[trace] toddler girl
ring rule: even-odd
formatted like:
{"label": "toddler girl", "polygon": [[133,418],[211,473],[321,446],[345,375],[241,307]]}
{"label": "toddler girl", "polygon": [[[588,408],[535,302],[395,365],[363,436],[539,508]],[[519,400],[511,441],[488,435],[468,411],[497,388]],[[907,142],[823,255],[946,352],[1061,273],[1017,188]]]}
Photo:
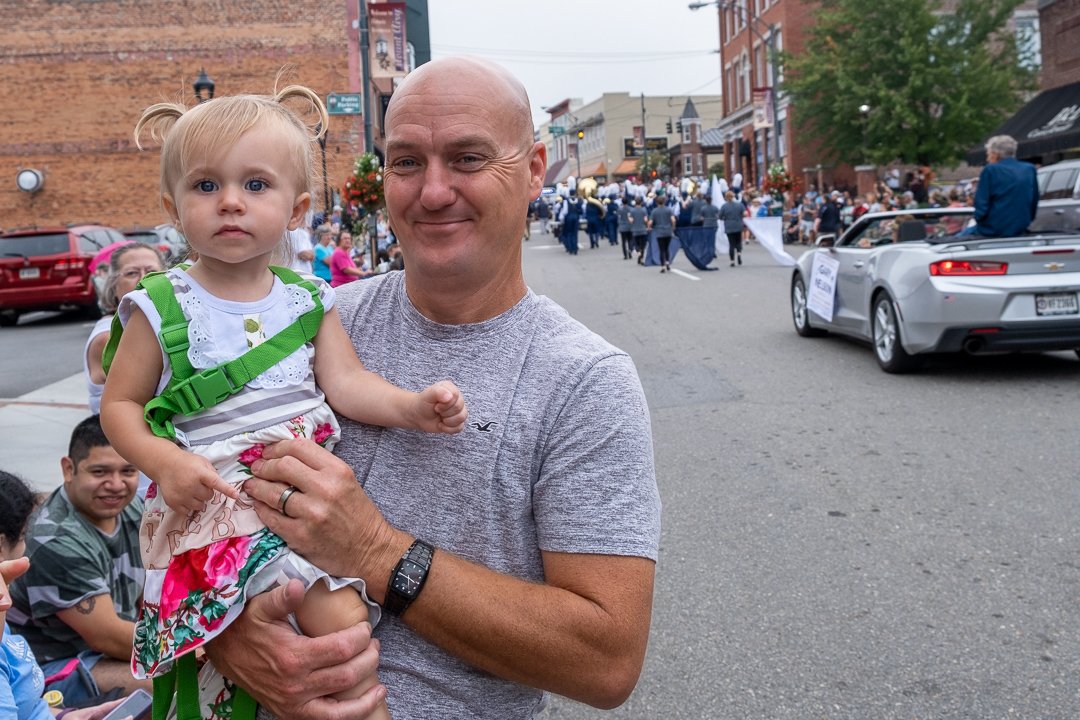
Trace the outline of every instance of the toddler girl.
{"label": "toddler girl", "polygon": [[[363,580],[331,577],[292,552],[264,525],[238,490],[266,443],[302,436],[331,449],[339,436],[334,411],[363,423],[447,433],[460,432],[467,414],[459,389],[449,381],[439,382],[418,393],[397,388],[361,366],[334,307],[334,289],[313,275],[299,276],[268,265],[281,254],[288,231],[296,228],[309,209],[314,133],[285,102],[309,104],[327,128],[329,118],[318,96],[306,87],[289,86],[272,97],[249,95],[217,98],[190,108],[163,102],[145,110],[134,131],[137,141],[148,127],[153,139],[162,139],[161,203],[199,258],[189,267],[168,270],[165,297],[178,303],[186,328],[143,288],[126,295],[118,311],[125,328],[108,377],[102,403],[102,424],[116,450],[155,481],[147,496],[141,538],[147,580],[135,637],[132,669],[137,677],[163,675],[179,659],[213,639],[241,612],[247,597],[298,576],[309,588],[296,620],[301,631],[318,636],[379,616],[379,608],[365,598]],[[312,340],[299,344],[253,379],[219,385],[207,407],[184,407],[185,413],[144,421],[144,406],[158,395],[171,393],[170,378],[205,372],[263,345],[276,348],[285,328],[306,323],[320,303],[325,314]],[[233,686],[206,666],[200,674],[200,713],[208,719],[232,712]],[[374,684],[374,680],[344,696],[356,697]],[[288,490],[278,510],[287,513]]]}

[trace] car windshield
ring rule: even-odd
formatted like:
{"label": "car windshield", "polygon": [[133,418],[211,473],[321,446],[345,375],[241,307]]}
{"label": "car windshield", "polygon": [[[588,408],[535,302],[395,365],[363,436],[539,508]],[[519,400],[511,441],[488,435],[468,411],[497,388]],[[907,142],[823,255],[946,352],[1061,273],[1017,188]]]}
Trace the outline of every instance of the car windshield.
{"label": "car windshield", "polygon": [[156,244],[158,241],[158,237],[157,233],[151,230],[146,231],[137,231],[125,233],[125,238],[129,240],[146,244]]}
{"label": "car windshield", "polygon": [[0,254],[4,257],[27,257],[58,254],[67,252],[70,246],[67,232],[55,234],[31,235],[0,238]]}
{"label": "car windshield", "polygon": [[965,227],[971,219],[971,213],[959,213],[955,214],[929,215],[916,216],[912,215],[902,215],[870,219],[866,223],[856,227],[842,240],[841,246],[868,248],[895,243],[926,241],[934,243],[948,241]]}

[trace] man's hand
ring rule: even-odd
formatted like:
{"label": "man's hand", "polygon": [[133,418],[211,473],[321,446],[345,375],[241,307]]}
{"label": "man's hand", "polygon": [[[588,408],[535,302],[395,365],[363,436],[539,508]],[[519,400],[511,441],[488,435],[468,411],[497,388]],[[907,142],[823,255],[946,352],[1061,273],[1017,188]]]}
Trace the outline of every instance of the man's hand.
{"label": "man's hand", "polygon": [[459,388],[451,381],[439,381],[416,395],[412,414],[419,429],[427,432],[456,433],[461,431],[468,416],[463,396]]}
{"label": "man's hand", "polygon": [[[366,580],[368,593],[377,602],[381,600],[392,569],[411,542],[411,538],[390,526],[358,483],[350,467],[331,453],[309,439],[283,440],[265,447],[261,459],[252,464],[253,477],[245,481],[244,490],[255,502],[256,512],[269,529],[284,538],[291,548],[328,573],[341,577],[359,577]],[[287,516],[280,512],[279,499],[290,485],[297,489],[288,499]]]}
{"label": "man's hand", "polygon": [[358,699],[337,700],[329,696],[356,686],[363,678],[375,674],[379,659],[378,641],[371,638],[371,625],[364,623],[320,638],[311,638],[296,634],[285,618],[302,604],[304,594],[301,582],[292,579],[289,584],[253,598],[239,618],[207,646],[207,654],[220,672],[247,690],[258,702],[280,718],[303,720],[350,720],[368,717],[386,697],[386,687],[377,684]]}

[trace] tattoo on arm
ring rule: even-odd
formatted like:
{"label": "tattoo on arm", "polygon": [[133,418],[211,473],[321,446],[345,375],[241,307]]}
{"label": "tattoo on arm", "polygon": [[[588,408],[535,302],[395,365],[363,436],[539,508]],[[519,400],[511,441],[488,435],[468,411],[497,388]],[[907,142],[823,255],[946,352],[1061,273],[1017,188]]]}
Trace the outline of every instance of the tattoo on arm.
{"label": "tattoo on arm", "polygon": [[89,615],[93,612],[96,602],[96,597],[90,597],[73,606],[78,612],[84,615]]}

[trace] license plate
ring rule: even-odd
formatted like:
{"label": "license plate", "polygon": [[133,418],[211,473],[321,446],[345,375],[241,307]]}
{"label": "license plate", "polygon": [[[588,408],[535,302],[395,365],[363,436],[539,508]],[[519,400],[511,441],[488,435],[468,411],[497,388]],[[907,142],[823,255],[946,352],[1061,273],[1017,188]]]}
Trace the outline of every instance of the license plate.
{"label": "license plate", "polygon": [[1076,293],[1048,293],[1044,294],[1035,294],[1036,313],[1040,316],[1046,316],[1080,314],[1080,307]]}
{"label": "license plate", "polygon": [[19,275],[20,279],[28,280],[29,279],[38,279],[40,276],[40,268],[34,267],[22,268],[19,271]]}

